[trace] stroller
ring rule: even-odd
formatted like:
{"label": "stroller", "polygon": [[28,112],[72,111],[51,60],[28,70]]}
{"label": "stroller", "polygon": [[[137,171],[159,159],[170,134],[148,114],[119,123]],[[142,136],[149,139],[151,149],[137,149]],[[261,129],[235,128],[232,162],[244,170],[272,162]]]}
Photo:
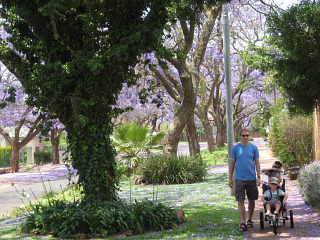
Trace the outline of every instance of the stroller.
{"label": "stroller", "polygon": [[[290,219],[290,228],[294,228],[293,216],[293,212],[291,209],[289,212],[289,218],[287,215],[287,209],[283,207],[283,195],[280,199],[281,203],[281,207],[278,215],[274,214],[275,209],[271,208],[271,214],[269,217],[265,216],[266,210],[265,204],[264,207],[264,213],[262,210],[260,213],[260,228],[264,230],[264,222],[268,222],[270,226],[272,226],[274,234],[277,234],[277,226],[279,226],[282,221],[282,226],[285,226],[286,221]],[[270,170],[262,173],[262,187],[263,193],[269,189],[270,188],[268,185],[268,180],[266,183],[264,180],[268,172],[274,172],[274,170]],[[282,176],[283,182],[280,188],[285,192],[285,178],[286,172],[281,170],[277,171],[280,172]],[[270,199],[265,199],[268,200]]]}

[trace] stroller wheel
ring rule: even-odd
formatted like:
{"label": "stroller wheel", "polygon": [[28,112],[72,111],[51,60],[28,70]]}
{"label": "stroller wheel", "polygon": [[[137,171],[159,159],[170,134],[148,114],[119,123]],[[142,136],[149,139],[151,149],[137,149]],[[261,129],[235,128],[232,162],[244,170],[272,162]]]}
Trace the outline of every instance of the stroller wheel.
{"label": "stroller wheel", "polygon": [[272,227],[273,225],[273,230],[274,234],[277,234],[277,222],[276,217],[277,216],[273,215],[271,217]]}
{"label": "stroller wheel", "polygon": [[262,211],[260,213],[260,227],[263,231],[264,227],[264,215]]}
{"label": "stroller wheel", "polygon": [[282,214],[283,226],[285,226],[286,220],[287,219],[286,216],[287,215],[286,212],[288,210],[284,209],[283,208]]}
{"label": "stroller wheel", "polygon": [[291,228],[294,228],[293,216],[293,212],[294,211],[290,210],[290,224]]}

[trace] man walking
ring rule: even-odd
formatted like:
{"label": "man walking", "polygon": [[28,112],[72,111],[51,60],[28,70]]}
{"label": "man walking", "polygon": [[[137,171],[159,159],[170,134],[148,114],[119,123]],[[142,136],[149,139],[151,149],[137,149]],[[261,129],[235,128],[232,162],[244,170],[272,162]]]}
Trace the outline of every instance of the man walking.
{"label": "man walking", "polygon": [[[260,176],[260,169],[259,154],[257,146],[249,142],[250,133],[249,129],[241,129],[240,136],[241,142],[233,147],[231,155],[231,160],[229,168],[229,184],[230,188],[233,188],[233,182],[232,175],[235,170],[235,197],[238,204],[238,209],[240,217],[241,222],[239,226],[238,230],[242,232],[247,230],[247,228],[252,228],[253,226],[252,218],[255,207],[255,202],[258,198],[258,187],[261,183]],[[248,201],[248,220],[246,225],[245,218],[245,195],[247,195]]]}

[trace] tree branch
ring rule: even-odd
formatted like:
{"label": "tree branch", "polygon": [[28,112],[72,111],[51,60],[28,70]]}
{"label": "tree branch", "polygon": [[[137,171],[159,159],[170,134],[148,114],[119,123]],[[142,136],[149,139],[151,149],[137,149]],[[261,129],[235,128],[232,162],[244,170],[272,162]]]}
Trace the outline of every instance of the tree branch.
{"label": "tree branch", "polygon": [[160,72],[157,68],[153,66],[149,66],[150,70],[154,73],[157,78],[163,85],[167,91],[168,93],[175,101],[180,102],[181,102],[181,98],[180,97],[171,86],[169,82],[167,80]]}

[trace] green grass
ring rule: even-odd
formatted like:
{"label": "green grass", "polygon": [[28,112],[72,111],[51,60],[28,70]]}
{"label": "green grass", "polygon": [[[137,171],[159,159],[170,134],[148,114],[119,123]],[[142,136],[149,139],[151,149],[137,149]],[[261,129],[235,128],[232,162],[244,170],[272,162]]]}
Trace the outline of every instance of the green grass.
{"label": "green grass", "polygon": [[[132,201],[147,198],[150,200],[164,202],[179,209],[184,209],[188,221],[175,229],[166,230],[154,232],[148,232],[141,235],[126,237],[126,239],[242,239],[244,235],[237,231],[237,226],[239,222],[239,217],[236,203],[233,197],[229,196],[228,179],[226,174],[212,174],[207,176],[207,179],[203,183],[174,185],[144,186],[138,186],[130,184],[128,180],[123,182],[120,194],[120,197]],[[29,239],[45,239],[55,239],[49,236],[33,236],[17,233],[19,223],[23,221],[23,217],[10,218],[0,222],[0,239]],[[16,215],[20,215],[23,211],[20,212],[16,210]],[[70,190],[64,193],[66,195]]]}
{"label": "green grass", "polygon": [[[158,195],[155,200],[166,202],[184,210],[188,219],[188,222],[183,224],[180,228],[164,231],[156,232],[152,232],[132,237],[132,239],[242,239],[242,235],[236,231],[239,219],[236,204],[233,197],[229,196],[229,190],[227,187],[227,174],[216,174],[214,175],[210,175],[206,181],[202,183],[181,185],[159,186]],[[140,189],[135,189],[133,191],[137,190],[141,196],[152,191],[151,187],[145,187],[144,192]]]}
{"label": "green grass", "polygon": [[[228,174],[211,174],[206,177],[204,182],[192,184],[168,185],[161,185],[155,186],[151,185],[141,186],[133,185],[129,179],[124,180],[121,185],[120,197],[129,201],[147,199],[164,203],[173,206],[177,209],[183,209],[189,221],[174,229],[146,233],[129,237],[125,237],[125,239],[243,239],[243,234],[238,232],[237,228],[239,221],[239,217],[236,203],[233,197],[229,195],[228,178]],[[0,219],[0,239],[57,239],[50,236],[36,236],[23,234],[18,231],[20,223],[24,221],[23,215],[27,212],[26,208],[15,208],[13,211],[6,215],[6,219]],[[203,159],[208,165],[227,164],[227,147],[217,148],[212,154],[205,150],[201,154]],[[64,192],[64,198],[69,196],[73,199],[74,195],[70,189]],[[62,198],[62,193],[56,195],[57,198]],[[47,201],[45,198],[39,201]],[[107,239],[115,239],[111,237]]]}
{"label": "green grass", "polygon": [[210,166],[215,165],[223,164],[228,163],[228,149],[226,146],[215,149],[212,153],[211,153],[206,150],[202,151],[201,154],[202,159]]}

